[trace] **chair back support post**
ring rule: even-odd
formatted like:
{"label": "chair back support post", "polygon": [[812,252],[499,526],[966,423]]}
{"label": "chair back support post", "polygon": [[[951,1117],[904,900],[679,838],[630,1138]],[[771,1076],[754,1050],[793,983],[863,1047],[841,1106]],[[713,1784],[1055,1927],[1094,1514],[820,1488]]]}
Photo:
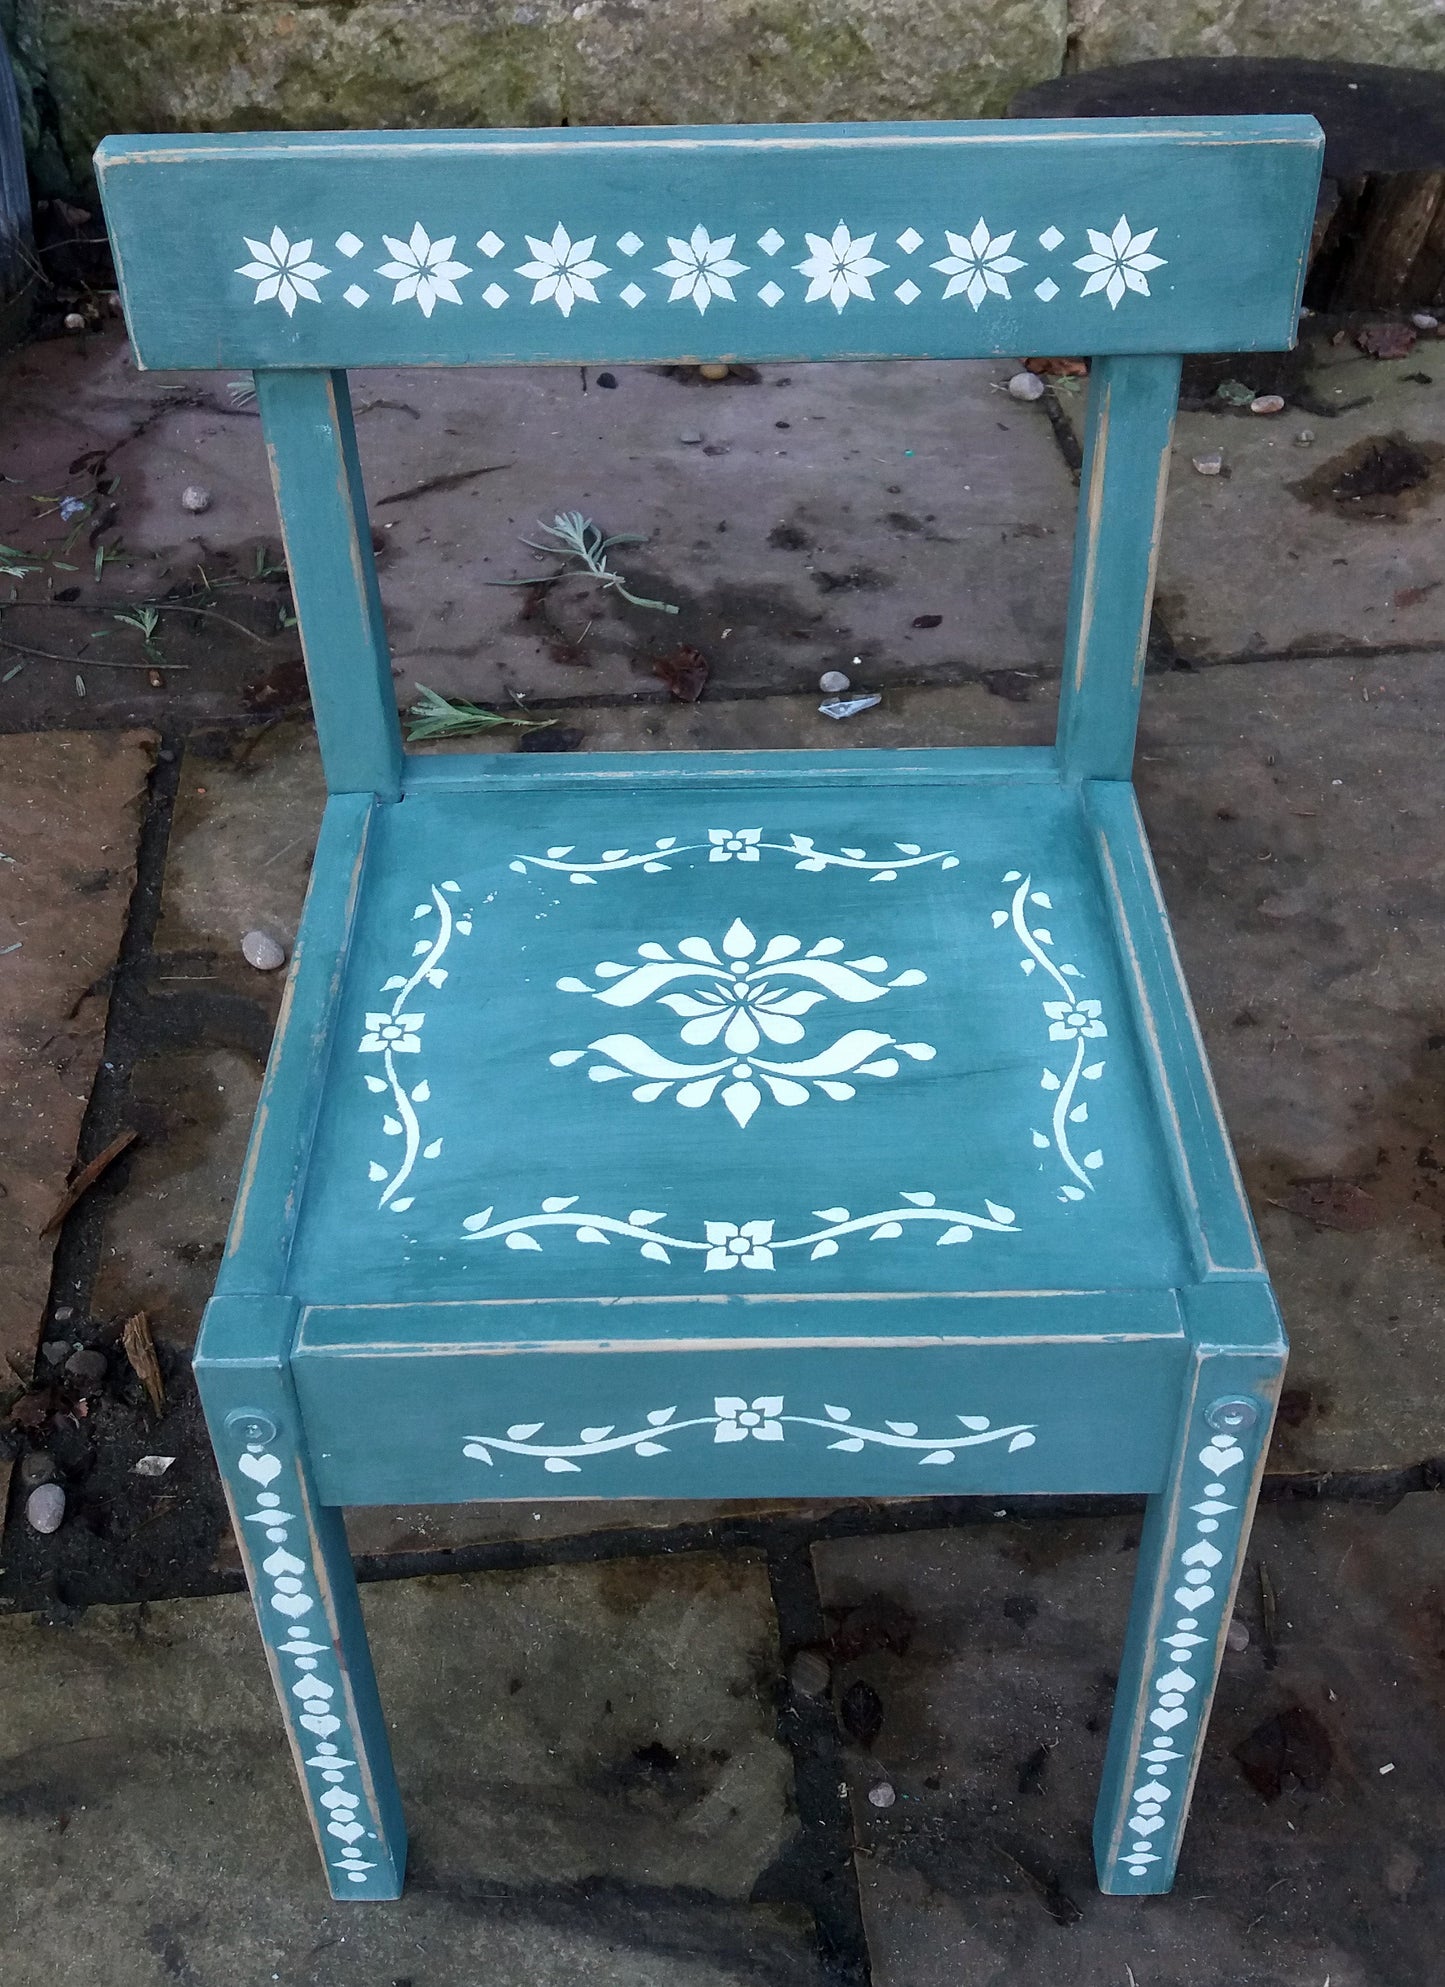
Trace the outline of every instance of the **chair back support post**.
{"label": "chair back support post", "polygon": [[1067,780],[1130,779],[1181,366],[1178,355],[1106,357],[1094,361],[1091,375],[1057,733],[1057,752],[1062,774]]}
{"label": "chair back support post", "polygon": [[389,801],[400,797],[403,756],[382,607],[378,587],[346,373],[340,370],[256,371],[257,394],[287,558],[327,786],[331,793],[370,793]]}

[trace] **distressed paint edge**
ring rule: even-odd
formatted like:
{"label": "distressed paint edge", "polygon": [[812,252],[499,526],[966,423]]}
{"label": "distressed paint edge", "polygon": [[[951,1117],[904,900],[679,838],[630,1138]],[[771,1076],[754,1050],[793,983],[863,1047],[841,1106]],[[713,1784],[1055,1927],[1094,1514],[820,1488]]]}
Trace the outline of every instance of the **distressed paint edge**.
{"label": "distressed paint edge", "polygon": [[[1199,1277],[1266,1277],[1266,1268],[1250,1209],[1132,786],[1128,783],[1097,780],[1084,783],[1083,793],[1106,903],[1114,929],[1171,1158],[1171,1168],[1191,1235]],[[1195,1165],[1194,1153],[1203,1154],[1206,1166]]]}
{"label": "distressed paint edge", "polygon": [[547,755],[471,752],[432,755],[406,754],[402,790],[408,796],[444,790],[477,789],[500,784],[566,788],[591,782],[622,782],[685,790],[707,782],[725,782],[732,786],[856,786],[863,775],[875,784],[964,786],[976,783],[1059,784],[1058,760],[1053,747],[867,747],[848,749],[590,753],[569,755],[566,765],[549,763]]}
{"label": "distressed paint edge", "polygon": [[269,1296],[283,1292],[331,1051],[337,1009],[353,935],[375,803],[369,794],[331,796],[324,811],[300,926],[215,1287],[216,1297]]}

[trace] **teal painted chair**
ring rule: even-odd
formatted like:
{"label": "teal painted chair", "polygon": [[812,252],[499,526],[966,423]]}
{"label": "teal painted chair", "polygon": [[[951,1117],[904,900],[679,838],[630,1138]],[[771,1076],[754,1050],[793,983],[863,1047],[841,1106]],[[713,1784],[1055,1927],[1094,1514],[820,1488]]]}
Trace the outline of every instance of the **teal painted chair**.
{"label": "teal painted chair", "polygon": [[[1286,1353],[1279,1319],[1206,1065],[1129,779],[1181,353],[1291,344],[1323,142],[1308,118],[1232,121],[108,139],[97,157],[133,344],[147,368],[254,367],[330,790],[293,969],[197,1371],[283,1713],[329,1880],[338,1898],[397,1897],[406,1839],[340,1512],[347,1505],[487,1499],[1145,1493],[1149,1504],[1095,1827],[1099,1882],[1110,1893],[1170,1887]],[[1084,351],[1094,359],[1057,743],[1044,749],[416,759],[403,754],[346,386],[349,366],[959,357]]]}

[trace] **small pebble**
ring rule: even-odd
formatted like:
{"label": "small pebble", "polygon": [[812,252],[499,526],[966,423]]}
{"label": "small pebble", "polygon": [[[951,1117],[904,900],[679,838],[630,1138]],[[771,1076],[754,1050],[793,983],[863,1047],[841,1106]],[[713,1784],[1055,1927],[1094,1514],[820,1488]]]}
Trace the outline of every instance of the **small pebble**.
{"label": "small pebble", "polygon": [[68,1342],[60,1340],[46,1342],[41,1348],[42,1357],[51,1365],[60,1365],[69,1355],[71,1348]]}
{"label": "small pebble", "polygon": [[270,934],[260,930],[251,930],[244,935],[241,944],[241,950],[246,961],[259,971],[275,971],[285,964],[287,955],[283,946]]}
{"label": "small pebble", "polygon": [[65,1490],[57,1483],[43,1483],[29,1493],[25,1506],[27,1519],[33,1530],[42,1535],[52,1534],[58,1530],[64,1519],[66,1501]]}
{"label": "small pebble", "polygon": [[605,371],[597,375],[596,383],[599,388],[606,389],[615,389],[618,383],[616,377],[611,372]]}
{"label": "small pebble", "polygon": [[1219,476],[1223,468],[1223,454],[1221,450],[1213,450],[1194,456],[1192,462],[1194,470],[1202,476]]}
{"label": "small pebble", "polygon": [[1427,312],[1419,312],[1411,314],[1411,322],[1418,330],[1436,330],[1439,326],[1439,318],[1432,314]]}
{"label": "small pebble", "polygon": [[96,1388],[103,1383],[107,1370],[107,1361],[104,1354],[94,1349],[81,1349],[71,1354],[64,1362],[64,1373],[79,1385],[87,1389]]}
{"label": "small pebble", "polygon": [[1315,438],[1314,430],[1306,428],[1299,431],[1295,437],[1295,445],[1305,447],[1313,445]]}
{"label": "small pebble", "polygon": [[831,1666],[826,1657],[817,1649],[802,1649],[794,1658],[789,1668],[789,1681],[792,1688],[799,1695],[812,1698],[822,1697],[827,1691],[831,1681]]}
{"label": "small pebble", "polygon": [[53,1458],[43,1450],[32,1450],[23,1454],[18,1465],[20,1481],[23,1489],[28,1492],[42,1484],[54,1481],[57,1473]]}
{"label": "small pebble", "polygon": [[206,511],[211,507],[212,501],[211,493],[200,485],[190,485],[183,490],[181,498],[182,508],[189,512],[198,514]]}
{"label": "small pebble", "polygon": [[730,369],[725,363],[710,362],[699,365],[699,373],[703,379],[715,382],[727,379]]}
{"label": "small pebble", "polygon": [[868,1800],[875,1808],[886,1809],[894,1805],[897,1797],[895,1788],[887,1782],[880,1782],[869,1789]]}
{"label": "small pebble", "polygon": [[1250,401],[1250,413],[1257,415],[1276,415],[1284,410],[1285,402],[1283,396],[1276,394],[1259,395]]}
{"label": "small pebble", "polygon": [[61,1306],[56,1308],[53,1314],[54,1320],[58,1323],[68,1322],[74,1314],[72,1306]]}
{"label": "small pebble", "polygon": [[1044,379],[1036,374],[1025,370],[1017,373],[1010,378],[1007,384],[1007,390],[1011,397],[1021,401],[1032,402],[1042,398],[1046,390]]}
{"label": "small pebble", "polygon": [[833,696],[845,692],[851,687],[851,680],[844,672],[837,670],[828,670],[819,677],[819,689]]}
{"label": "small pebble", "polygon": [[824,702],[819,707],[820,713],[835,719],[845,719],[881,704],[881,695],[874,694],[861,697]]}
{"label": "small pebble", "polygon": [[64,319],[64,327],[67,332],[74,333],[83,332],[86,328],[86,321],[83,315],[77,312],[73,312],[66,315]]}
{"label": "small pebble", "polygon": [[142,1477],[157,1478],[163,1476],[173,1464],[175,1460],[174,1456],[146,1455],[138,1459],[132,1472]]}
{"label": "small pebble", "polygon": [[693,430],[680,432],[678,438],[679,442],[687,446],[697,446],[702,444],[704,438],[700,432]]}
{"label": "small pebble", "polygon": [[1250,1633],[1245,1623],[1236,1616],[1231,1619],[1226,1634],[1226,1646],[1232,1653],[1241,1653],[1249,1646]]}

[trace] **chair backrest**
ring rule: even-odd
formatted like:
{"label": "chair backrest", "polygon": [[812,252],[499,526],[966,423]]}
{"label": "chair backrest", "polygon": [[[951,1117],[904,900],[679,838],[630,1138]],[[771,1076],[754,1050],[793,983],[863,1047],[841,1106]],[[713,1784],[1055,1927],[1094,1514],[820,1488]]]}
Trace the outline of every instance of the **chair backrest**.
{"label": "chair backrest", "polygon": [[352,365],[784,361],[1085,353],[1095,359],[1060,715],[1060,761],[1068,777],[1128,777],[1180,353],[1284,348],[1293,343],[1324,139],[1310,117],[1245,119],[109,138],[95,157],[132,341],[142,368],[254,368],[328,779],[333,791],[399,792],[403,759],[345,377]]}

